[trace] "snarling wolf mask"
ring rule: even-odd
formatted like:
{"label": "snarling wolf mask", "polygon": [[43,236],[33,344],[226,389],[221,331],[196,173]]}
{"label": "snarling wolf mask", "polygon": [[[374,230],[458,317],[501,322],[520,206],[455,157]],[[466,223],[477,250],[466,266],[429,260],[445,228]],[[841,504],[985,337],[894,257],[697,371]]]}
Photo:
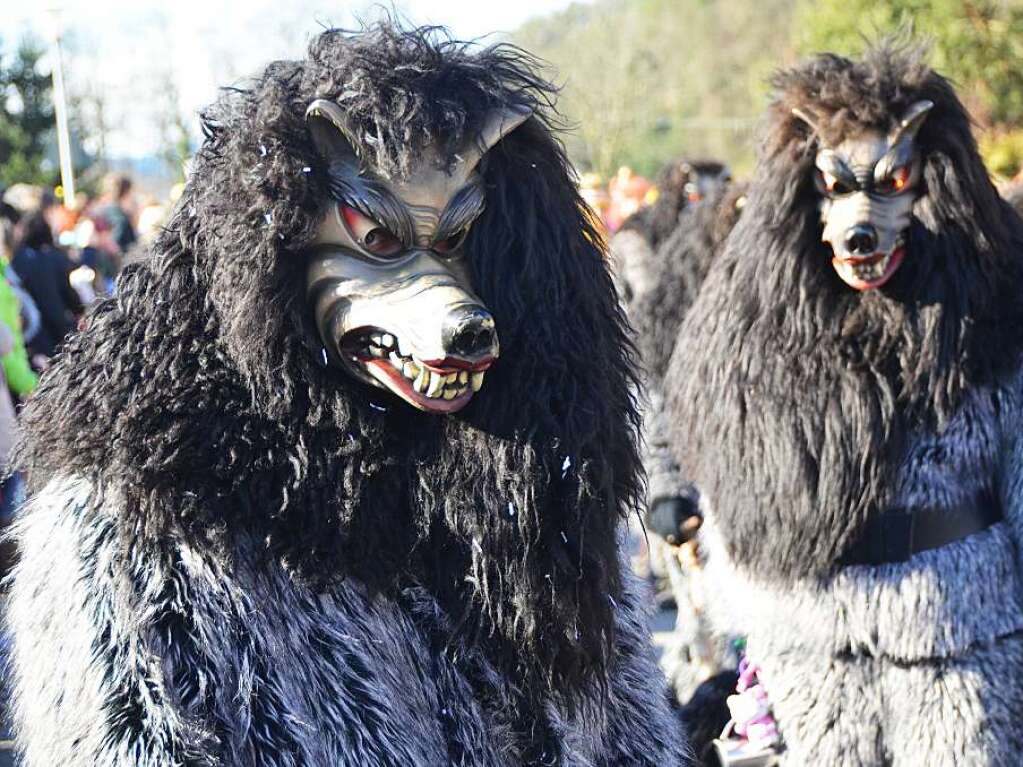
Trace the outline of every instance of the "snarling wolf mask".
{"label": "snarling wolf mask", "polygon": [[306,118],[317,148],[326,165],[332,195],[309,255],[307,289],[327,358],[364,383],[389,390],[415,407],[428,412],[451,413],[463,408],[483,385],[485,373],[499,354],[498,331],[490,311],[475,294],[461,249],[469,229],[484,209],[485,197],[478,165],[486,151],[530,116],[527,109],[499,109],[489,116],[479,134],[451,159],[426,148],[410,171],[397,178],[373,168],[346,124],[344,112],[335,103],[320,99],[309,105]]}
{"label": "snarling wolf mask", "polygon": [[[900,118],[894,130],[888,134],[873,129],[845,139],[833,146],[821,145],[816,155],[815,179],[817,188],[822,197],[821,214],[824,241],[830,245],[833,254],[832,265],[841,279],[852,288],[862,291],[881,287],[895,274],[905,257],[905,237],[910,225],[913,206],[918,194],[922,162],[915,141],[917,133],[933,106],[932,101],[922,100],[911,105]],[[797,108],[792,111],[819,136],[815,116]]]}

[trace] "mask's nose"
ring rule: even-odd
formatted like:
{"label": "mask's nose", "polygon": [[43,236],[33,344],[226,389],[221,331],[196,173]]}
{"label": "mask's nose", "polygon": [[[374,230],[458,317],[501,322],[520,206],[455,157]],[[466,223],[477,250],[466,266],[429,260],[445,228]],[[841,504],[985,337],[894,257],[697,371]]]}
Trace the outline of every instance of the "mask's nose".
{"label": "mask's nose", "polygon": [[875,227],[869,224],[857,224],[846,231],[845,244],[847,252],[854,256],[866,257],[872,255],[876,252],[878,244],[878,235]]}
{"label": "mask's nose", "polygon": [[498,353],[497,335],[493,316],[480,305],[470,305],[453,310],[445,319],[442,328],[442,340],[446,353],[471,361],[475,361],[489,357],[496,357]]}

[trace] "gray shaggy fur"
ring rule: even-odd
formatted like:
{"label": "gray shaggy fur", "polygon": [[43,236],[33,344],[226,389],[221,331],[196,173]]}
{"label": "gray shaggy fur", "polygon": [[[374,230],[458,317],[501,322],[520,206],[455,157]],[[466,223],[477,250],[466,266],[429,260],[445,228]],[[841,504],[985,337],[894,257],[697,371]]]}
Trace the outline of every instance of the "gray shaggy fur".
{"label": "gray shaggy fur", "polygon": [[[25,412],[20,467],[29,473],[33,495],[15,532],[23,557],[10,585],[16,732],[27,765],[333,767],[337,765],[655,765],[685,763],[684,741],[669,713],[637,598],[619,559],[617,531],[641,490],[631,352],[604,259],[552,130],[551,87],[534,75],[532,59],[511,46],[474,49],[434,29],[404,30],[387,23],[355,33],[331,29],[312,42],[308,59],[273,63],[247,88],[230,90],[203,116],[207,136],[181,201],[147,261],[125,271],[115,299],[101,303],[46,377]],[[330,199],[326,175],[305,127],[304,109],[316,97],[337,101],[378,171],[400,178],[427,141],[450,160],[493,108],[528,106],[535,115],[488,153],[480,169],[488,200],[464,247],[473,285],[500,327],[502,352],[479,396],[455,417],[424,415],[324,364],[304,290],[304,250]]]}
{"label": "gray shaggy fur", "polygon": [[[1019,704],[1023,695],[1023,478],[1023,376],[1020,372],[1023,310],[1023,223],[996,194],[978,155],[967,116],[950,85],[926,66],[920,53],[880,46],[858,62],[826,54],[779,75],[748,203],[681,330],[667,380],[680,382],[670,393],[679,459],[703,492],[711,580],[721,585],[715,604],[725,627],[748,633],[750,657],[764,667],[762,675],[793,765],[1019,765],[1023,760]],[[906,105],[925,98],[936,104],[919,134],[925,187],[915,205],[904,264],[884,287],[863,294],[851,290],[835,275],[822,236],[812,169],[817,139],[790,113],[794,106],[819,117],[825,143],[870,126],[887,131]],[[952,512],[975,501],[996,505],[1004,520],[984,531],[893,565],[845,565],[842,561],[870,519],[902,508]]]}

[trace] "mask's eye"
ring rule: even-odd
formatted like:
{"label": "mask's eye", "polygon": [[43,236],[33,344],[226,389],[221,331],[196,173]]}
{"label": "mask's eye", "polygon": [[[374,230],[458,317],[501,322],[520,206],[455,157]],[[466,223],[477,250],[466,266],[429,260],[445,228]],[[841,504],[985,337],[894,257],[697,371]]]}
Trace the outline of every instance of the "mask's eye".
{"label": "mask's eye", "polygon": [[697,185],[689,181],[684,188],[688,201],[694,203],[701,200],[702,196]]}
{"label": "mask's eye", "polygon": [[909,166],[900,166],[892,171],[886,178],[876,184],[876,188],[878,192],[885,194],[898,194],[906,190],[908,186],[911,174]]}
{"label": "mask's eye", "polygon": [[403,250],[403,244],[399,238],[389,231],[351,206],[341,204],[339,208],[345,223],[351,235],[367,252],[380,257],[388,257],[396,255]]}
{"label": "mask's eye", "polygon": [[822,191],[830,195],[841,196],[855,191],[848,183],[826,171],[818,170],[817,175],[817,182]]}
{"label": "mask's eye", "polygon": [[440,255],[447,255],[458,249],[464,241],[468,232],[468,227],[465,227],[457,232],[443,239],[436,242],[432,245],[432,250]]}

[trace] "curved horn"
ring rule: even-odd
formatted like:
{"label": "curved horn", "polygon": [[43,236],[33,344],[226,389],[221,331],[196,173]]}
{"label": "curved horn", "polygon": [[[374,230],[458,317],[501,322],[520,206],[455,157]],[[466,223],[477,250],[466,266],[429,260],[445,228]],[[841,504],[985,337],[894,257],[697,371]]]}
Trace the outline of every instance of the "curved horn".
{"label": "curved horn", "polygon": [[342,109],[332,101],[317,98],[308,107],[305,114],[306,121],[317,149],[330,167],[360,158],[360,145],[355,134],[348,125],[347,119]]}
{"label": "curved horn", "polygon": [[812,133],[820,137],[821,133],[817,121],[817,117],[811,112],[798,107],[794,107],[790,110],[792,115],[802,122],[810,129]]}
{"label": "curved horn", "polygon": [[532,110],[526,107],[517,105],[511,105],[492,110],[483,120],[482,126],[474,138],[462,152],[462,158],[469,168],[474,167],[484,155],[488,151],[503,138],[517,128],[532,115]]}
{"label": "curved horn", "polygon": [[909,106],[901,118],[890,143],[895,144],[903,140],[910,140],[914,139],[927,116],[934,106],[934,102],[925,99],[916,102]]}

